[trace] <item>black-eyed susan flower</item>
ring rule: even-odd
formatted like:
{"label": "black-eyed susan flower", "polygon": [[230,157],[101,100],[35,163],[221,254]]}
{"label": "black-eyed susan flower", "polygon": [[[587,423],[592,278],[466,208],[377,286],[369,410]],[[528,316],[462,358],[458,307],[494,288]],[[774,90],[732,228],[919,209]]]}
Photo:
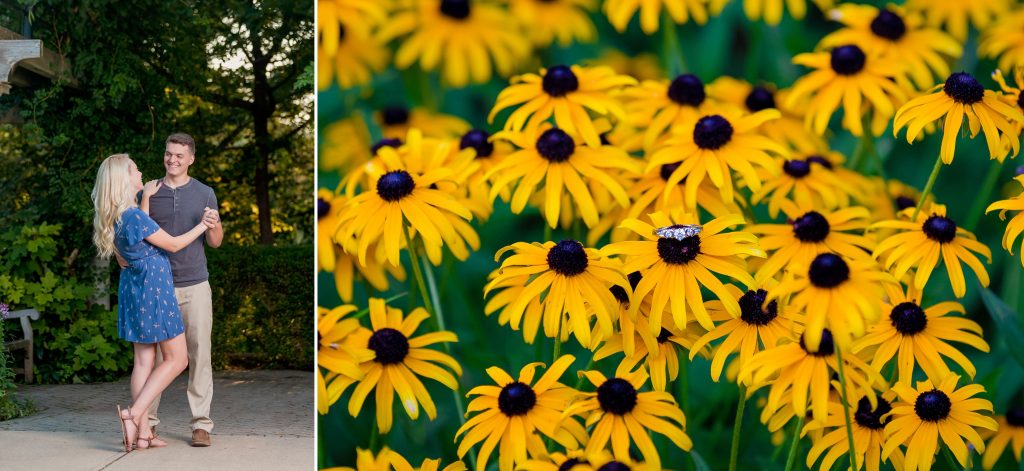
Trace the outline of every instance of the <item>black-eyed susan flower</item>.
{"label": "black-eyed susan flower", "polygon": [[387,262],[383,249],[383,245],[379,243],[372,243],[367,247],[368,256],[362,264],[354,254],[357,252],[358,244],[354,236],[346,240],[337,240],[334,236],[340,221],[340,217],[349,199],[343,195],[335,195],[326,189],[319,189],[317,203],[318,225],[318,270],[333,272],[335,287],[342,301],[351,302],[353,298],[353,286],[357,273],[377,291],[387,291],[389,287],[388,275],[400,281],[405,281],[405,271],[403,265],[393,265]]}
{"label": "black-eyed susan flower", "polygon": [[609,66],[619,74],[631,76],[640,81],[661,79],[665,76],[659,58],[654,54],[647,52],[643,52],[635,54],[627,54],[616,48],[605,48],[597,59],[586,61],[586,65],[597,66]]}
{"label": "black-eyed susan flower", "polygon": [[[821,457],[819,470],[824,471],[830,470],[840,457],[849,453],[849,445],[846,426],[847,421],[851,424],[857,466],[863,465],[869,471],[878,471],[884,461],[881,456],[884,439],[884,427],[891,419],[892,404],[896,394],[890,391],[872,398],[863,396],[851,404],[851,409],[846,409],[839,401],[831,401],[828,406],[828,417],[822,422],[814,421],[805,426],[805,431],[814,430],[821,430],[825,431],[821,438],[815,440],[807,456],[806,463],[809,468]],[[896,449],[887,459],[897,469],[903,469],[903,453]]]}
{"label": "black-eyed susan flower", "polygon": [[342,88],[348,88],[369,83],[375,73],[379,72],[387,66],[390,55],[388,50],[373,34],[367,13],[384,15],[383,8],[370,2],[355,2],[368,7],[362,11],[352,11],[344,8],[344,2],[318,1],[318,10],[317,29],[319,46],[318,55],[317,86],[318,90],[325,90],[336,81]]}
{"label": "black-eyed susan flower", "polygon": [[[596,362],[620,352],[625,353],[626,335],[633,336],[634,354],[626,354],[620,364],[627,370],[631,370],[637,365],[643,363],[650,375],[653,388],[658,391],[666,391],[670,381],[675,381],[679,373],[679,361],[680,353],[685,350],[691,351],[691,358],[698,353],[708,356],[707,349],[693,350],[694,343],[704,330],[694,322],[690,322],[685,330],[674,327],[670,312],[662,312],[661,330],[657,336],[650,335],[648,316],[641,307],[641,313],[634,324],[616,334],[595,351],[593,357]],[[627,314],[627,323],[631,323]]]}
{"label": "black-eyed susan flower", "polygon": [[[522,330],[525,343],[533,344],[535,338],[543,319],[543,306],[539,297],[535,297],[527,303],[525,308],[517,308],[516,303],[532,277],[528,274],[511,277],[503,277],[501,281],[493,281],[500,275],[499,270],[494,270],[488,277],[490,281],[487,286],[495,293],[487,302],[484,309],[485,315],[490,315],[500,310],[498,318],[499,325],[507,325],[517,331]],[[568,329],[559,329],[561,333],[558,338],[562,341],[567,340],[569,335]]]}
{"label": "black-eyed susan flower", "polygon": [[[1007,224],[1002,240],[1002,245],[1012,256],[1013,252],[1013,245],[1022,232],[1024,232],[1024,193],[1015,197],[994,202],[987,207],[986,213],[997,210],[1000,210],[999,216],[1001,220],[1005,220],[1007,211],[1019,211]],[[1024,175],[1019,175],[1014,179],[1024,187]],[[1021,250],[1021,259],[1023,265],[1024,263],[1024,249]]]}
{"label": "black-eyed susan flower", "polygon": [[657,140],[673,127],[680,126],[692,126],[699,117],[712,113],[716,108],[712,101],[708,100],[703,81],[694,74],[680,74],[672,80],[649,80],[642,82],[637,86],[628,88],[621,93],[627,104],[626,108],[629,117],[638,128],[645,129],[643,133],[643,149],[651,149]]}
{"label": "black-eyed susan flower", "polygon": [[[714,325],[704,305],[702,288],[708,289],[722,301],[727,311],[738,317],[741,313],[738,300],[714,274],[718,273],[734,279],[749,287],[755,282],[747,272],[743,259],[750,256],[765,257],[764,253],[758,246],[757,238],[748,232],[722,232],[727,228],[744,224],[742,215],[730,215],[714,219],[703,225],[700,233],[681,239],[660,236],[655,233],[656,229],[699,222],[695,216],[677,211],[671,215],[659,212],[648,215],[652,225],[637,219],[627,219],[622,225],[640,236],[643,240],[612,243],[602,249],[602,253],[624,255],[626,259],[622,269],[625,273],[640,272],[642,277],[634,292],[631,313],[637,313],[644,299],[651,298],[651,313],[660,313],[669,308],[676,327],[686,328],[689,310],[702,327],[710,331]],[[660,315],[651,315],[649,332],[654,336],[660,335],[662,324]]]}
{"label": "black-eyed susan flower", "polygon": [[673,187],[684,180],[684,208],[695,212],[698,188],[705,178],[710,179],[719,190],[723,201],[730,202],[734,199],[734,172],[741,175],[746,185],[756,192],[761,189],[761,179],[754,166],[774,171],[776,168],[771,156],[789,156],[789,151],[755,131],[762,123],[779,117],[780,113],[774,109],[767,109],[748,115],[732,110],[722,110],[721,114],[704,115],[689,127],[677,127],[663,145],[652,153],[648,162],[647,171],[669,164],[680,164],[672,173],[663,194],[663,198],[667,199]]}
{"label": "black-eyed susan flower", "polygon": [[[593,193],[588,187],[592,182],[603,187],[621,207],[629,206],[629,198],[624,188],[613,176],[614,170],[637,171],[641,164],[617,147],[606,145],[591,146],[578,141],[564,130],[546,124],[531,132],[498,132],[495,137],[510,139],[520,149],[492,167],[484,176],[492,181],[491,198],[495,198],[509,185],[515,182],[516,188],[511,197],[511,209],[514,214],[520,213],[535,193],[543,190],[544,196],[543,212],[549,226],[555,228],[559,221],[560,213],[574,207],[583,221],[589,227],[596,225],[600,217]],[[571,202],[572,206],[563,209],[563,197],[565,202]]]}
{"label": "black-eyed susan flower", "polygon": [[[940,258],[947,271],[950,284],[956,297],[963,297],[966,293],[966,284],[961,263],[965,263],[974,273],[983,287],[989,286],[989,277],[983,264],[974,253],[982,254],[991,264],[991,252],[989,248],[976,240],[972,233],[960,227],[947,215],[945,206],[932,203],[928,211],[923,211],[927,216],[922,223],[903,220],[893,220],[876,223],[871,227],[897,229],[899,233],[888,237],[877,245],[873,253],[874,258],[884,257],[883,265],[896,279],[902,280],[910,268],[916,268],[912,287],[923,290]],[[909,219],[913,209],[908,209],[901,213]]]}
{"label": "black-eyed susan flower", "polygon": [[799,335],[797,326],[800,322],[793,316],[785,312],[780,312],[778,300],[766,301],[768,292],[764,289],[749,289],[744,292],[732,285],[726,286],[738,300],[741,310],[740,317],[735,317],[728,312],[721,301],[711,301],[707,303],[711,319],[717,323],[716,327],[699,338],[690,350],[690,360],[707,345],[716,340],[724,337],[725,339],[714,351],[711,367],[711,377],[716,383],[720,378],[728,357],[734,353],[738,353],[736,360],[737,368],[741,368],[759,351],[775,348],[782,339],[794,339]]}
{"label": "black-eyed susan flower", "polygon": [[[778,25],[782,18],[784,6],[788,9],[791,17],[796,20],[801,20],[805,17],[807,10],[807,4],[806,0],[743,0],[743,6],[744,12],[748,19],[755,21],[763,19],[766,24],[773,26]],[[820,10],[825,11],[833,6],[833,0],[814,0],[814,2]]]}
{"label": "black-eyed susan flower", "polygon": [[572,450],[564,454],[556,451],[545,457],[528,461],[518,469],[525,471],[564,471],[568,470],[577,471],[659,471],[659,469],[645,463],[635,461],[630,457],[616,458],[606,450],[602,450],[592,453],[587,453],[582,450]]}
{"label": "black-eyed susan flower", "polygon": [[[488,219],[493,209],[491,193],[491,182],[487,175],[493,167],[497,166],[514,151],[511,145],[504,141],[492,141],[490,132],[480,129],[473,129],[463,134],[459,139],[458,148],[462,150],[470,149],[473,154],[475,165],[466,167],[471,172],[467,179],[464,191],[471,205],[469,209],[474,212],[474,216],[484,223]],[[497,194],[504,202],[509,200],[511,193],[506,187]]]}
{"label": "black-eyed susan flower", "polygon": [[452,176],[453,171],[432,155],[422,156],[423,151],[429,147],[422,144],[419,132],[415,129],[409,133],[409,141],[399,149],[384,147],[378,150],[379,160],[365,171],[373,186],[350,200],[339,218],[339,228],[335,235],[336,240],[344,241],[354,236],[358,242],[357,252],[360,264],[366,265],[367,250],[372,242],[382,240],[388,263],[399,266],[400,251],[411,228],[422,241],[428,258],[436,265],[441,264],[441,248],[446,245],[458,259],[463,260],[469,256],[469,246],[475,249],[479,247],[479,239],[472,227],[458,219],[469,220],[472,216],[471,212],[451,194],[436,187]]}
{"label": "black-eyed susan flower", "polygon": [[777,159],[773,170],[760,170],[760,176],[763,181],[762,187],[750,197],[751,204],[756,204],[767,198],[770,217],[775,217],[785,201],[791,201],[804,208],[814,208],[831,210],[849,206],[852,196],[857,194],[860,190],[856,185],[857,181],[844,180],[833,168],[832,163],[816,153],[788,159]]}
{"label": "black-eyed susan flower", "polygon": [[900,399],[892,406],[891,419],[885,426],[885,443],[882,453],[882,459],[889,458],[898,447],[906,446],[903,470],[909,471],[930,471],[940,440],[952,452],[961,466],[966,466],[969,452],[964,439],[979,453],[984,453],[985,444],[976,428],[996,430],[997,421],[977,411],[992,411],[992,405],[988,400],[974,396],[986,391],[982,385],[969,384],[957,389],[958,375],[950,374],[937,385],[931,381],[918,381],[916,389],[905,383],[898,383],[892,387]]}
{"label": "black-eyed susan flower", "polygon": [[[619,303],[609,289],[612,285],[627,288],[629,283],[618,269],[617,263],[607,259],[597,250],[585,248],[580,242],[566,239],[559,242],[531,243],[519,242],[501,249],[496,255],[496,260],[509,251],[515,253],[503,261],[495,276],[485,287],[485,296],[502,286],[507,279],[523,276],[531,276],[521,293],[507,307],[512,325],[518,325],[524,316],[542,316],[545,335],[554,338],[567,330],[578,339],[583,346],[589,347],[591,343],[590,326],[590,312],[594,313],[596,324],[605,338],[613,332],[613,323],[617,318]],[[543,311],[528,309],[533,299],[539,299]],[[562,329],[560,324],[567,314],[567,329]],[[535,325],[536,320],[528,317],[524,321],[529,325]]]}
{"label": "black-eyed susan flower", "polygon": [[[832,334],[827,328],[820,333],[818,350],[809,347],[806,331],[800,338],[799,342],[788,341],[757,353],[740,369],[739,380],[748,387],[748,396],[761,387],[770,386],[768,398],[762,418],[770,417],[772,411],[778,411],[786,400],[795,414],[803,415],[810,411],[814,420],[826,421],[830,400],[831,378],[839,371]],[[856,355],[844,355],[843,360],[848,391],[858,391],[857,397],[864,395],[873,395],[872,385],[882,381],[881,376]]]}
{"label": "black-eyed susan flower", "polygon": [[834,252],[851,259],[867,258],[875,242],[853,231],[861,232],[868,227],[870,215],[869,211],[862,207],[847,207],[834,211],[803,209],[793,204],[782,204],[787,220],[786,224],[759,224],[748,227],[749,231],[760,236],[761,247],[771,255],[759,268],[755,275],[755,280],[766,280],[773,277],[788,266],[808,266],[818,254]]}
{"label": "black-eyed susan flower", "polygon": [[566,47],[575,42],[587,43],[593,42],[597,35],[596,28],[587,13],[595,8],[595,0],[560,0],[556,1],[536,0],[510,0],[510,14],[520,21],[534,45],[542,48],[551,46],[556,40],[561,47]]}
{"label": "black-eyed susan flower", "polygon": [[1006,411],[1005,416],[995,416],[998,427],[994,432],[984,431],[983,435],[990,435],[987,440],[987,446],[982,459],[983,468],[987,471],[992,469],[1006,449],[1007,445],[1011,445],[1013,456],[1017,463],[1021,463],[1021,455],[1024,448],[1024,409],[1013,407]]}
{"label": "black-eyed susan flower", "polygon": [[595,392],[581,393],[580,398],[565,410],[562,416],[564,421],[575,415],[583,416],[587,427],[594,426],[586,446],[586,453],[591,454],[605,449],[610,441],[615,458],[621,460],[630,459],[630,444],[636,444],[645,463],[657,469],[661,467],[661,459],[650,435],[651,430],[667,437],[678,447],[688,452],[692,447],[692,442],[685,432],[686,419],[670,393],[656,391],[640,392],[649,377],[643,368],[631,372],[620,365],[613,377],[608,378],[598,370],[580,372],[596,388]]}
{"label": "black-eyed susan flower", "polygon": [[900,7],[891,5],[884,8],[848,3],[839,6],[828,14],[831,19],[841,22],[845,27],[827,35],[819,42],[819,47],[830,48],[853,43],[870,53],[877,53],[879,62],[901,68],[901,75],[912,79],[917,89],[922,90],[932,87],[937,80],[950,75],[949,60],[959,58],[963,52],[962,44],[947,33],[933,27],[926,26],[920,13],[908,11]]}
{"label": "black-eyed susan flower", "polygon": [[491,80],[493,67],[503,77],[511,74],[525,59],[531,51],[531,44],[523,39],[520,27],[504,9],[490,3],[468,0],[423,0],[410,10],[397,12],[378,32],[382,40],[387,41],[409,34],[397,49],[394,62],[396,66],[404,69],[417,62],[424,71],[431,71],[441,67],[443,81],[458,89],[470,83],[483,83]]}
{"label": "black-eyed susan flower", "polygon": [[768,291],[771,299],[793,294],[786,308],[798,312],[806,312],[804,340],[811,351],[818,351],[822,333],[827,327],[834,336],[836,345],[844,350],[848,349],[853,339],[863,336],[867,326],[879,319],[879,303],[883,295],[882,283],[896,283],[892,276],[879,270],[872,259],[851,259],[832,252],[817,254],[809,264],[798,266],[791,271],[776,288]]}
{"label": "black-eyed susan flower", "polygon": [[401,105],[392,105],[381,108],[374,115],[374,120],[381,129],[384,139],[400,140],[397,142],[384,140],[373,147],[385,146],[396,147],[404,141],[411,130],[416,129],[424,136],[432,138],[457,138],[470,130],[471,126],[464,120],[456,116],[434,112],[420,108],[411,108]]}
{"label": "black-eyed susan flower", "polygon": [[976,370],[970,360],[958,349],[947,342],[965,343],[983,352],[989,352],[989,346],[982,337],[981,326],[967,318],[947,315],[953,312],[965,313],[963,306],[955,302],[943,302],[924,308],[921,302],[921,292],[913,288],[903,289],[899,287],[886,285],[888,301],[883,304],[883,312],[889,315],[870,327],[868,333],[853,345],[852,351],[856,354],[867,349],[873,350],[872,367],[880,371],[892,358],[897,357],[898,381],[910,384],[913,378],[915,364],[921,367],[929,379],[939,382],[951,372],[943,357],[953,360],[973,379]]}
{"label": "black-eyed susan flower", "polygon": [[726,76],[720,76],[707,85],[707,93],[709,97],[721,103],[730,105],[753,113],[766,109],[778,109],[781,114],[780,118],[763,122],[757,131],[768,138],[800,153],[812,154],[828,149],[824,139],[806,128],[803,122],[805,112],[801,105],[787,106],[787,99],[790,89],[778,89],[770,84],[761,84],[755,85],[742,80]]}
{"label": "black-eyed susan flower", "polygon": [[458,453],[461,459],[476,443],[483,442],[477,461],[478,469],[486,469],[491,452],[499,446],[499,470],[508,471],[527,462],[529,456],[547,454],[540,433],[568,449],[573,449],[587,441],[587,434],[582,425],[573,419],[562,420],[563,414],[569,404],[579,393],[574,389],[557,381],[576,358],[571,355],[563,355],[534,383],[535,370],[545,364],[537,362],[528,364],[521,369],[517,380],[497,366],[488,368],[487,373],[497,385],[487,385],[474,387],[466,396],[478,396],[470,402],[467,413],[478,412],[456,431],[455,440],[463,436],[458,448]]}
{"label": "black-eyed susan flower", "polygon": [[[385,445],[375,457],[371,450],[357,449],[355,468],[346,467],[326,468],[322,471],[389,471],[393,470],[402,471],[437,471],[440,467],[441,459],[425,459],[419,468],[415,468],[401,455]],[[458,461],[442,468],[442,471],[465,471],[468,469],[463,462]]]}
{"label": "black-eyed susan flower", "polygon": [[616,74],[611,68],[602,66],[594,67],[556,65],[542,70],[539,74],[525,74],[511,78],[511,84],[500,93],[488,117],[490,123],[501,110],[519,105],[509,116],[503,128],[508,131],[526,130],[526,134],[532,134],[541,124],[553,116],[555,124],[569,133],[579,135],[588,146],[596,148],[602,145],[600,135],[588,110],[598,116],[610,115],[619,121],[626,118],[622,105],[611,93],[625,86],[635,84],[636,80],[631,77]]}
{"label": "black-eyed susan flower", "polygon": [[318,135],[323,139],[319,147],[318,169],[322,171],[327,170],[344,172],[351,168],[362,164],[370,159],[372,155],[371,149],[372,143],[369,129],[366,122],[360,114],[354,114],[353,116],[339,120],[328,125]]}
{"label": "black-eyed susan flower", "polygon": [[318,307],[317,341],[317,409],[320,414],[327,414],[331,406],[336,402],[347,387],[363,377],[363,373],[359,366],[362,361],[368,360],[370,356],[364,353],[357,355],[358,351],[345,344],[349,336],[360,328],[359,320],[352,318],[344,319],[345,316],[355,311],[356,307],[352,305],[343,305],[332,309]]}
{"label": "black-eyed susan flower", "polygon": [[[1013,74],[1014,81],[1016,86],[1009,86],[1003,76],[1002,72],[998,69],[992,72],[992,77],[999,85],[1003,93],[1001,97],[1009,106],[1024,110],[1024,98],[1021,97],[1024,92],[1024,66],[1015,67]],[[1005,133],[1001,136],[1001,140],[1000,145],[1004,152],[997,156],[997,160],[1002,164],[1006,157],[1014,158],[1018,154],[1012,153],[1014,142],[1019,141],[1022,127],[1024,127],[1024,123],[1017,122],[1013,121],[1012,124],[1015,132]]]}
{"label": "black-eyed susan flower", "polygon": [[434,403],[418,376],[422,376],[436,380],[452,390],[458,390],[458,382],[455,375],[461,376],[462,370],[457,361],[449,355],[424,347],[442,342],[457,342],[456,334],[448,331],[431,332],[417,337],[413,336],[419,326],[429,315],[424,308],[416,308],[405,317],[400,309],[386,306],[385,300],[378,298],[369,298],[369,314],[372,330],[363,328],[351,334],[349,344],[357,355],[372,355],[372,359],[361,363],[362,377],[356,384],[349,402],[348,411],[353,417],[357,416],[371,391],[376,391],[376,422],[381,433],[388,433],[393,423],[392,405],[396,393],[400,399],[400,404],[410,418],[414,420],[418,418],[421,407],[431,421],[437,413]]}
{"label": "black-eyed susan flower", "polygon": [[[945,116],[940,154],[944,164],[950,164],[954,158],[956,141],[962,127],[964,119],[968,121],[971,139],[983,130],[991,158],[996,159],[1006,155],[1001,150],[1000,142],[1001,134],[1016,134],[1013,122],[1024,122],[1024,116],[1019,109],[1013,107],[1002,101],[997,93],[984,88],[974,77],[965,72],[957,72],[950,75],[943,84],[935,86],[932,93],[910,100],[896,112],[893,128],[894,136],[904,127],[908,127],[906,134],[908,142],[913,142],[920,134],[924,127]],[[1019,143],[1015,140],[1012,145],[1014,154],[1019,153]]]}
{"label": "black-eyed susan flower", "polygon": [[692,20],[701,26],[708,21],[708,11],[705,0],[606,0],[603,5],[603,10],[609,21],[618,32],[624,31],[635,13],[639,10],[641,28],[645,34],[651,35],[658,31],[663,9],[675,24],[684,24]]}
{"label": "black-eyed susan flower", "polygon": [[985,30],[994,19],[1003,17],[1010,8],[1010,1],[1004,0],[908,0],[905,5],[908,10],[916,11],[924,14],[927,24],[933,27],[945,29],[960,42],[966,41],[968,34],[968,22],[980,31]]}
{"label": "black-eyed susan flower", "polygon": [[317,271],[333,271],[336,257],[333,236],[337,229],[344,202],[344,197],[336,199],[334,193],[321,187],[317,192],[317,249],[318,253],[317,262]]}
{"label": "black-eyed susan flower", "polygon": [[864,133],[862,121],[864,115],[870,111],[872,119],[870,133],[879,136],[886,127],[894,112],[907,98],[906,91],[892,80],[898,72],[891,64],[880,61],[877,55],[866,53],[860,46],[849,44],[836,47],[827,52],[804,53],[793,57],[793,63],[815,69],[798,79],[787,97],[787,106],[793,106],[808,98],[804,125],[819,135],[823,135],[831,117],[839,107],[843,107],[842,125],[857,137]]}
{"label": "black-eyed susan flower", "polygon": [[[588,236],[588,241],[596,241],[611,229],[611,241],[616,242],[629,238],[636,239],[636,235],[627,229],[616,226],[626,219],[637,219],[655,212],[669,212],[684,205],[684,190],[685,180],[671,186],[668,183],[674,171],[679,167],[679,163],[662,165],[645,172],[639,179],[628,186],[628,195],[632,203],[629,208],[610,212],[603,216],[598,225],[593,228]],[[723,202],[719,191],[710,180],[705,179],[698,188],[696,198],[697,209],[708,213],[713,217],[722,217],[727,215],[741,213],[744,202],[741,193],[735,193],[735,200],[728,202]],[[662,197],[666,190],[670,193],[667,199]]]}
{"label": "black-eyed susan flower", "polygon": [[983,30],[978,47],[979,56],[998,59],[998,65],[1001,69],[1008,70],[1024,66],[1024,9],[1015,9],[1015,11],[997,16],[993,24]]}

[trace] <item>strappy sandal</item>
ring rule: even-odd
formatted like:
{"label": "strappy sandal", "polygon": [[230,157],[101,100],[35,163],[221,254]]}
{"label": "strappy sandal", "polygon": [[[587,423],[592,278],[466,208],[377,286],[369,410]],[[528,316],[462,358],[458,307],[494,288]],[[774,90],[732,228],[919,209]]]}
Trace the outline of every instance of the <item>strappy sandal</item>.
{"label": "strappy sandal", "polygon": [[156,435],[155,430],[151,430],[152,435],[148,438],[140,437],[137,438],[136,449],[140,449],[159,448],[167,446],[167,443],[161,439]]}
{"label": "strappy sandal", "polygon": [[[140,432],[140,428],[131,412],[131,408],[125,409],[121,409],[119,405],[117,407],[119,420],[121,428],[124,448],[126,453],[131,452]],[[130,439],[126,425],[126,421],[130,421],[134,425],[136,429],[133,437]],[[124,411],[128,412],[128,417],[124,417],[123,412]]]}

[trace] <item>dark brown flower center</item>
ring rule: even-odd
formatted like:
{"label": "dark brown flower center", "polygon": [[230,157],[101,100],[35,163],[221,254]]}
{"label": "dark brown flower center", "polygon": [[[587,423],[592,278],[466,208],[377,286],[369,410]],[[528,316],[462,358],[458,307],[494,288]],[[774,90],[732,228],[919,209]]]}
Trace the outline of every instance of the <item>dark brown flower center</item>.
{"label": "dark brown flower center", "polygon": [[407,337],[396,329],[390,328],[384,328],[374,332],[371,336],[368,343],[368,348],[376,353],[375,361],[385,365],[398,363],[404,360],[408,353],[410,348]]}
{"label": "dark brown flower center", "polygon": [[695,235],[681,240],[670,238],[659,238],[657,242],[657,248],[659,256],[667,263],[672,264],[685,264],[695,259],[700,252],[701,241],[699,235]]}
{"label": "dark brown flower center", "polygon": [[550,248],[546,258],[550,269],[564,276],[574,276],[584,272],[588,265],[588,258],[583,246],[580,242],[573,240],[567,239],[559,242]]}
{"label": "dark brown flower center", "polygon": [[768,324],[777,317],[777,301],[773,300],[765,305],[768,292],[762,288],[757,290],[749,290],[739,298],[739,305],[741,309],[741,320],[749,324],[759,326],[763,326]]}
{"label": "dark brown flower center", "polygon": [[402,144],[401,140],[394,138],[383,138],[373,145],[372,145],[370,149],[372,154],[376,155],[380,149],[386,147],[397,148],[401,146]]}
{"label": "dark brown flower center", "polygon": [[820,288],[832,288],[846,281],[849,277],[849,267],[845,261],[838,255],[830,253],[819,254],[812,262],[809,271],[809,278],[812,284]]}
{"label": "dark brown flower center", "polygon": [[927,317],[924,311],[917,303],[907,301],[899,304],[893,307],[890,314],[890,319],[891,323],[897,331],[904,335],[914,335],[924,330],[927,324]]}
{"label": "dark brown flower center", "polygon": [[404,170],[396,170],[385,173],[377,180],[376,190],[379,196],[386,201],[392,202],[400,200],[412,193],[415,187],[414,181],[410,174]]}
{"label": "dark brown flower center", "polygon": [[945,82],[943,89],[948,96],[958,103],[963,104],[971,104],[976,103],[982,100],[984,95],[984,87],[971,75],[964,72],[957,72],[950,75]]}
{"label": "dark brown flower center", "polygon": [[719,115],[711,115],[700,118],[696,124],[694,129],[693,136],[695,144],[703,149],[712,150],[719,149],[730,141],[733,134],[734,130],[729,121]]}
{"label": "dark brown flower center", "polygon": [[764,87],[755,85],[745,99],[745,105],[750,111],[755,112],[766,109],[776,108],[774,97],[771,91]]}
{"label": "dark brown flower center", "polygon": [[317,197],[317,213],[318,219],[322,218],[328,214],[329,214],[331,207],[330,203],[321,198]]}
{"label": "dark brown flower center", "polygon": [[919,418],[924,421],[937,422],[946,418],[949,414],[951,410],[951,403],[950,399],[946,393],[937,389],[922,393],[918,396],[915,402],[914,409]]}
{"label": "dark brown flower center", "polygon": [[695,107],[698,106],[705,100],[706,96],[703,82],[699,78],[692,74],[683,74],[676,77],[670,84],[668,90],[668,95],[671,100],[677,104]]}
{"label": "dark brown flower center", "polygon": [[947,243],[953,241],[956,236],[957,226],[954,221],[946,217],[937,215],[932,215],[923,223],[922,228],[927,237],[940,243]]}
{"label": "dark brown flower center", "polygon": [[903,20],[896,14],[886,9],[881,9],[877,15],[870,24],[870,29],[876,35],[894,41],[899,40],[906,32],[906,26]]}
{"label": "dark brown flower center", "polygon": [[860,72],[864,68],[866,60],[865,54],[858,46],[852,45],[846,45],[835,48],[831,51],[830,64],[832,69],[839,75],[854,75]]}
{"label": "dark brown flower center", "polygon": [[[615,285],[610,288],[611,292],[616,299],[618,301],[622,304],[628,304],[629,298],[625,290],[621,286]],[[629,274],[627,278],[634,292],[642,277],[640,272],[636,271]]]}
{"label": "dark brown flower center", "polygon": [[818,357],[827,357],[834,354],[834,343],[833,336],[830,330],[826,328],[822,332],[818,350],[813,352],[808,349],[805,343],[805,339],[806,333],[802,334],[800,340],[800,346],[810,355]]}
{"label": "dark brown flower center", "polygon": [[558,65],[547,69],[542,79],[542,89],[549,95],[553,97],[560,97],[577,90],[579,85],[578,79],[570,67],[563,65]]}
{"label": "dark brown flower center", "polygon": [[783,169],[786,174],[796,179],[800,179],[808,175],[811,169],[810,164],[807,160],[794,159],[792,160],[787,160],[783,165]]}
{"label": "dark brown flower center", "polygon": [[802,242],[817,243],[825,240],[830,232],[830,224],[824,216],[815,211],[810,211],[792,221],[792,225],[794,236]]}
{"label": "dark brown flower center", "polygon": [[476,152],[476,158],[485,158],[491,156],[494,150],[494,145],[489,140],[490,134],[483,130],[478,129],[474,129],[469,131],[460,138],[460,149],[473,148]]}
{"label": "dark brown flower center", "polygon": [[859,425],[866,428],[874,430],[880,430],[884,429],[885,424],[891,420],[891,417],[886,418],[883,424],[881,417],[893,410],[891,404],[885,399],[881,397],[877,397],[877,407],[872,409],[870,400],[867,396],[860,398],[854,418]]}
{"label": "dark brown flower center", "polygon": [[409,111],[407,108],[400,106],[390,106],[382,109],[380,114],[385,125],[389,126],[406,124],[409,119]]}
{"label": "dark brown flower center", "polygon": [[638,393],[631,383],[621,378],[610,378],[597,388],[597,394],[598,401],[602,409],[606,412],[618,415],[623,415],[629,413],[635,408],[638,398]]}
{"label": "dark brown flower center", "polygon": [[551,162],[563,162],[569,159],[573,154],[575,150],[575,144],[572,138],[566,133],[560,129],[556,128],[552,128],[541,134],[536,143],[536,149],[540,155]]}
{"label": "dark brown flower center", "polygon": [[1006,413],[1005,417],[1008,424],[1015,427],[1024,427],[1024,409],[1020,408],[1010,408]]}
{"label": "dark brown flower center", "polygon": [[535,406],[537,398],[535,393],[529,385],[517,381],[504,386],[499,394],[498,401],[499,410],[507,416],[516,416],[526,414]]}
{"label": "dark brown flower center", "polygon": [[470,15],[471,9],[470,0],[442,0],[441,2],[440,9],[441,13],[453,19],[462,20],[466,18]]}

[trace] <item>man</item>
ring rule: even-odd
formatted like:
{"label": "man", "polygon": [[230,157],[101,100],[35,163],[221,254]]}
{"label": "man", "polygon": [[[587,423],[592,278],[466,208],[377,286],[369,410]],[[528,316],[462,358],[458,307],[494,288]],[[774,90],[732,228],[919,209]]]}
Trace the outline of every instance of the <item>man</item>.
{"label": "man", "polygon": [[[189,176],[188,169],[195,160],[195,140],[186,133],[173,133],[166,139],[164,158],[165,175],[161,180],[159,190],[150,199],[150,215],[162,229],[174,236],[184,233],[201,221],[211,227],[204,236],[177,253],[169,254],[176,297],[183,317],[189,362],[189,373],[187,395],[191,411],[192,447],[210,447],[210,433],[213,428],[210,409],[213,393],[213,382],[211,358],[212,303],[204,245],[214,248],[221,246],[223,238],[223,229],[220,223],[217,200],[214,191],[208,186]],[[155,430],[160,421],[157,417],[159,396],[150,409],[150,422]]]}

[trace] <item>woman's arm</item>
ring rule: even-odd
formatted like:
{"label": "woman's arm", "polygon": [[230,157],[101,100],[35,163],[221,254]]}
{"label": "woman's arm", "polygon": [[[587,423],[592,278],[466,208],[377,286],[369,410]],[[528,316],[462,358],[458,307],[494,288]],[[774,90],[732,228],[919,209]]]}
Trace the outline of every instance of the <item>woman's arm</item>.
{"label": "woman's arm", "polygon": [[175,253],[187,246],[207,230],[206,224],[200,223],[187,233],[177,236],[172,236],[161,228],[144,239],[155,246],[168,252]]}

